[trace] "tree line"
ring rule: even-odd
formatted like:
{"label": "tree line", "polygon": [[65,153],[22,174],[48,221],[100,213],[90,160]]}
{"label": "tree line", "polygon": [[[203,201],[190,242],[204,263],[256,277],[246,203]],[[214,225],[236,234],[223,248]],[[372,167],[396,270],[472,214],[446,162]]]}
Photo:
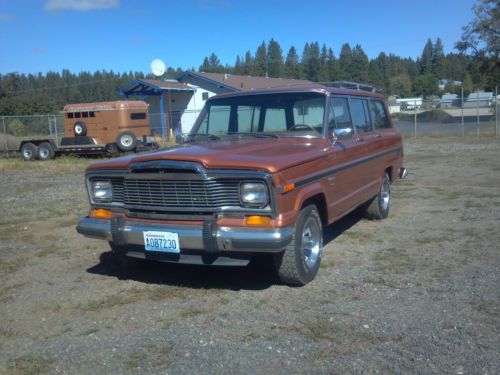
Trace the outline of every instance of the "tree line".
{"label": "tree line", "polygon": [[[457,93],[463,88],[466,95],[475,89],[494,90],[500,82],[499,51],[500,29],[499,4],[497,0],[479,0],[473,8],[474,18],[468,25],[464,26],[461,38],[455,45],[456,53],[445,54],[443,43],[439,37],[433,42],[430,38],[423,47],[421,54],[416,60],[382,52],[377,57],[369,59],[361,45],[342,44],[338,57],[327,44],[320,45],[317,41],[305,43],[300,53],[294,46],[290,47],[285,55],[278,41],[274,39],[259,44],[254,53],[248,51],[242,56],[236,56],[234,65],[223,66],[215,53],[204,58],[198,71],[287,78],[305,79],[317,82],[329,82],[343,80],[370,83],[388,95],[396,95],[400,97],[440,95],[445,92]],[[61,72],[49,72],[45,74],[24,74],[12,73],[0,75],[0,115],[35,114],[53,113],[62,110],[64,104],[123,99],[117,90],[135,79],[153,78],[141,72],[116,73],[112,71],[82,72],[76,74],[65,69]],[[164,78],[172,78],[181,72],[180,68],[168,68]],[[443,91],[438,88],[438,81],[443,79],[449,81]],[[455,85],[453,81],[461,81],[462,85]]]}

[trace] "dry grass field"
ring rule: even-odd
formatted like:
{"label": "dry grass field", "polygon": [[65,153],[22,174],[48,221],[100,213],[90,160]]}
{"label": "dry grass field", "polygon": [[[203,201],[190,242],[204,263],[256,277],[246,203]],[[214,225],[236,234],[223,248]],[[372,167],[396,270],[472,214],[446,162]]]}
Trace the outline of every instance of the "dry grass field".
{"label": "dry grass field", "polygon": [[245,268],[212,268],[136,262],[124,268],[115,262],[106,243],[78,236],[74,226],[89,208],[84,187],[84,169],[91,159],[61,158],[48,162],[27,163],[15,158],[0,161],[0,374],[82,374],[197,373],[202,374],[407,373],[494,374],[500,372],[499,345],[500,313],[500,142],[492,139],[453,139],[431,138],[405,142],[405,163],[410,172],[408,179],[394,183],[391,216],[382,222],[366,221],[356,212],[325,229],[326,246],[318,279],[303,288],[292,288],[281,284],[264,264],[257,262]]}

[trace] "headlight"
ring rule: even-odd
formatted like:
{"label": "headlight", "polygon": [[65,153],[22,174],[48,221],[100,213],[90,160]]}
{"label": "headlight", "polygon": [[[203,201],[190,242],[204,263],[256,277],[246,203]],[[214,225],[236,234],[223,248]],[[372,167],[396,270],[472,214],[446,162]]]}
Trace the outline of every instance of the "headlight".
{"label": "headlight", "polygon": [[245,205],[252,206],[263,207],[268,203],[269,199],[266,184],[257,182],[255,183],[241,183],[240,190],[241,200]]}
{"label": "headlight", "polygon": [[103,202],[103,201],[107,202],[111,201],[112,197],[112,186],[110,181],[93,181],[92,184],[92,196],[93,200]]}

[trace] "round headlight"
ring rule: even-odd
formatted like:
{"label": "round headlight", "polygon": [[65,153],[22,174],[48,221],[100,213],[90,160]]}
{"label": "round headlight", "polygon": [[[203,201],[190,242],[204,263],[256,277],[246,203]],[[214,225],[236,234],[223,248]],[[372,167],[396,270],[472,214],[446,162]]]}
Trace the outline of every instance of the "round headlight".
{"label": "round headlight", "polygon": [[112,197],[112,186],[110,182],[111,181],[96,181],[92,182],[92,196],[94,200],[99,201],[111,201]]}
{"label": "round headlight", "polygon": [[253,183],[242,183],[240,188],[241,200],[245,205],[252,206],[256,206],[261,207],[267,204],[269,200],[267,188],[265,184],[259,182]]}

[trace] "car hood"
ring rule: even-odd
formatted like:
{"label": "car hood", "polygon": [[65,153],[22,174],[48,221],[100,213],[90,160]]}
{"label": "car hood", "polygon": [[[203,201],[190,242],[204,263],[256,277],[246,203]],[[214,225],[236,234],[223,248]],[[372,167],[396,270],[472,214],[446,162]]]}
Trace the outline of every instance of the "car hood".
{"label": "car hood", "polygon": [[302,137],[288,138],[261,138],[245,137],[243,138],[215,140],[183,144],[162,150],[141,154],[137,154],[96,163],[88,167],[88,171],[110,169],[126,169],[135,163],[159,160],[169,160],[195,162],[201,163],[205,168],[226,169],[264,170],[272,173],[319,158],[328,150],[330,144],[325,138],[306,138]]}

